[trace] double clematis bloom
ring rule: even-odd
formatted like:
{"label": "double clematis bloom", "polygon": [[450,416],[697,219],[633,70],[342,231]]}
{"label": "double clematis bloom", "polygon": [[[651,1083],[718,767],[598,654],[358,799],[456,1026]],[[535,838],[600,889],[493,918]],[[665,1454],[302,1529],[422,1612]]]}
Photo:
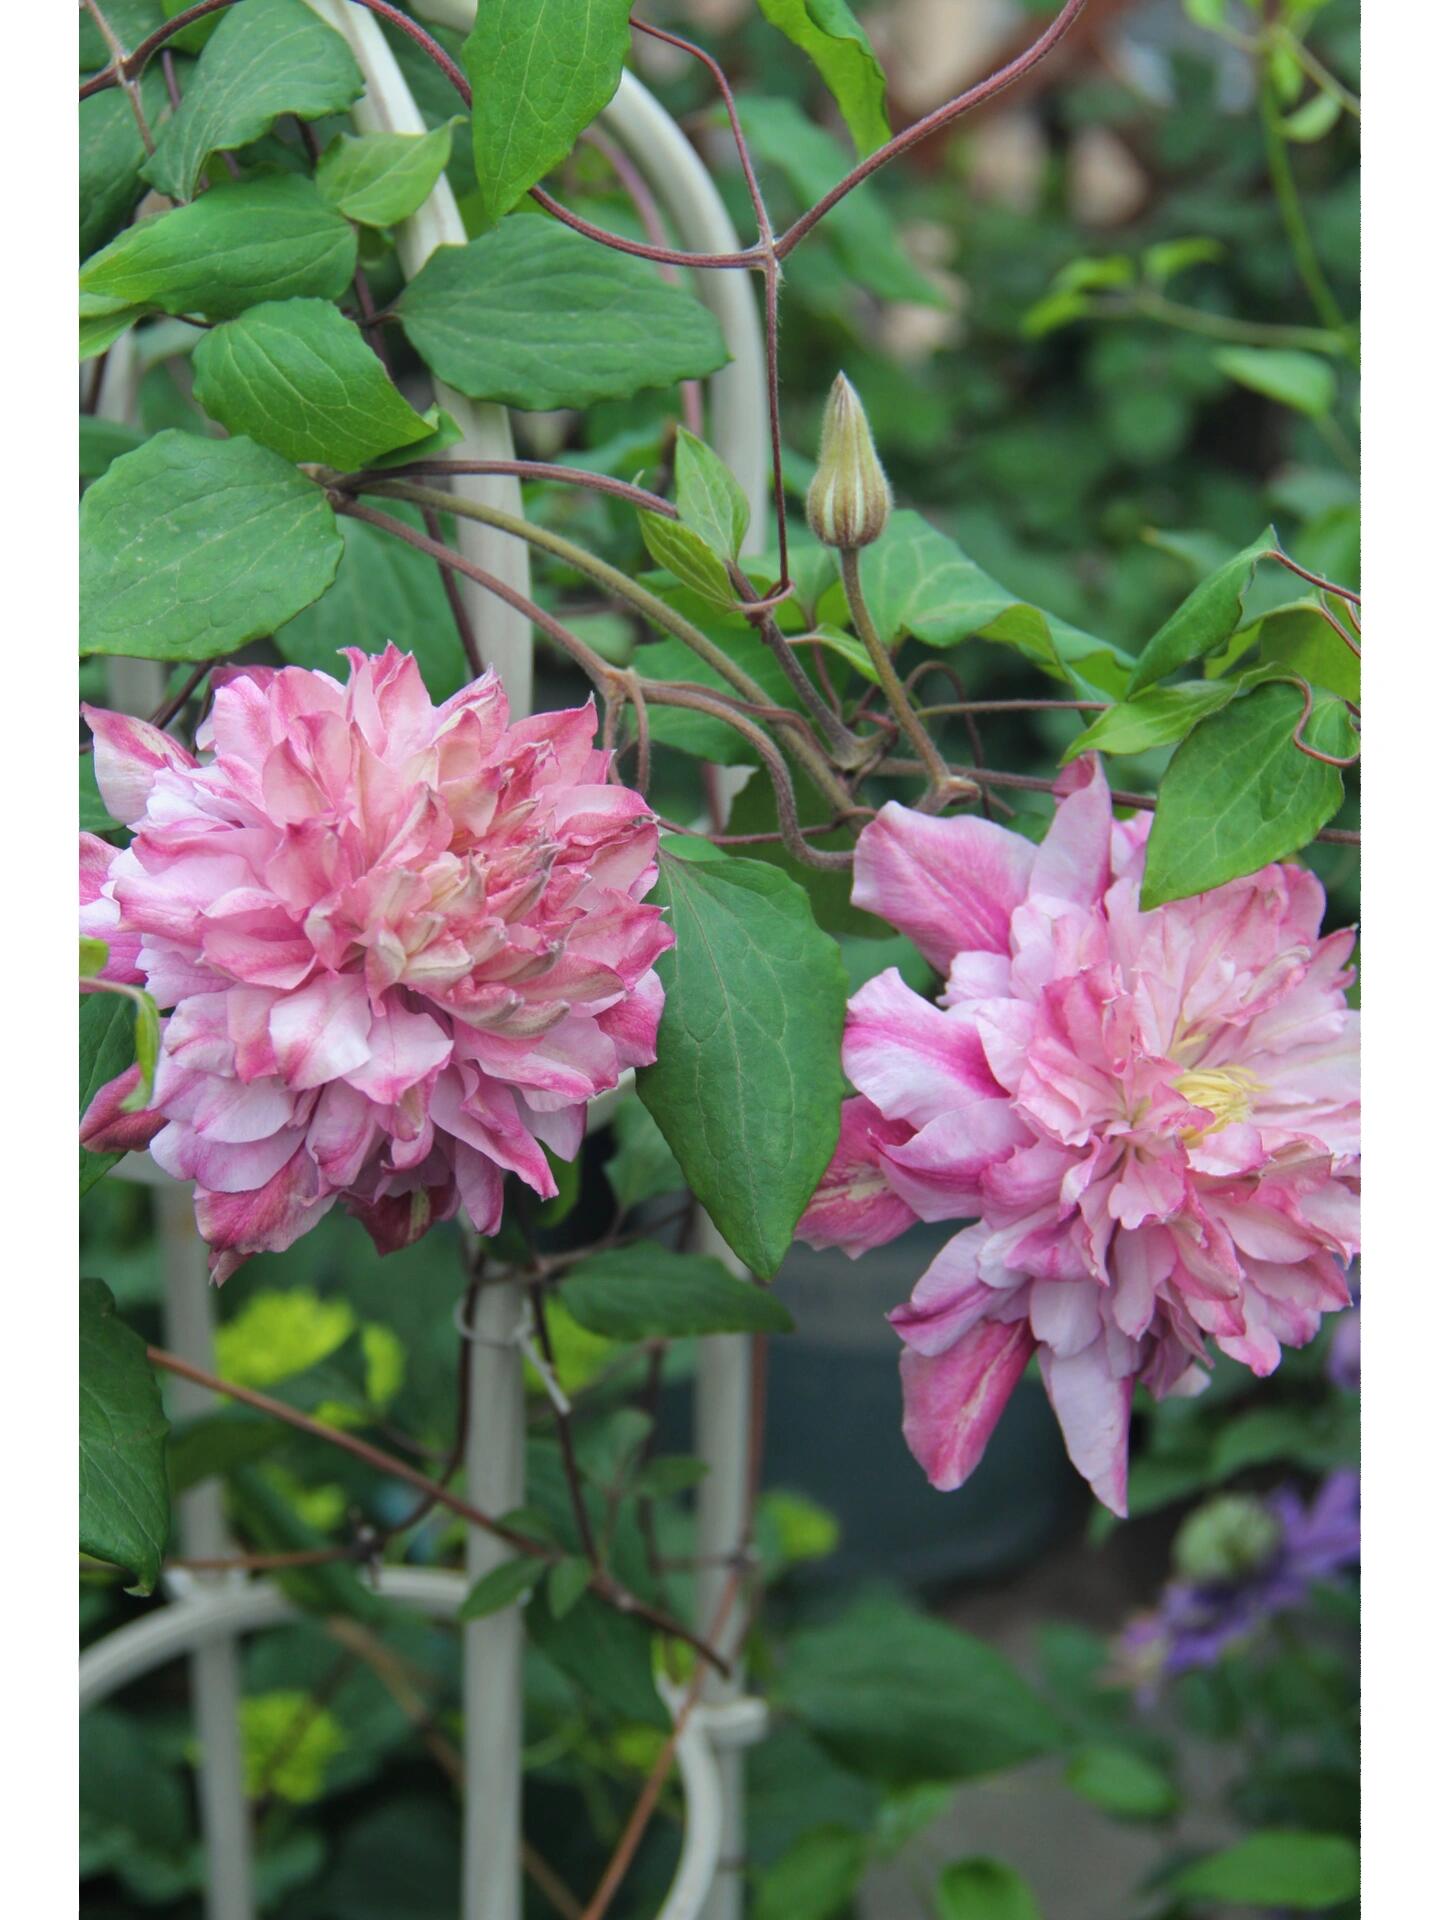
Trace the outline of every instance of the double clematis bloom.
{"label": "double clematis bloom", "polygon": [[1358,1019],[1344,999],[1352,932],[1319,937],[1324,891],[1309,871],[1283,864],[1147,912],[1138,905],[1149,817],[1116,822],[1098,761],[1078,762],[1042,845],[976,817],[932,818],[891,802],[859,837],[853,899],[909,936],[947,981],[937,1006],[908,989],[894,968],[867,983],[850,1001],[843,1064],[860,1097],[845,1103],[839,1148],[798,1230],[813,1245],[863,1253],[919,1221],[966,1220],[891,1319],[903,1342],[904,1436],[934,1485],[952,1490],[969,1476],[1033,1353],[1074,1463],[1107,1506],[1124,1513],[1131,1395],[1138,1380],[1158,1398],[1202,1389],[1209,1342],[1263,1376],[1350,1299],[1342,1270],[1358,1250]]}
{"label": "double clematis bloom", "polygon": [[144,984],[167,1009],[152,1109],[138,1116],[119,1110],[136,1070],[100,1090],[82,1125],[82,1139],[98,1151],[144,1146],[168,1173],[196,1183],[196,1217],[218,1282],[254,1252],[285,1249],[338,1199],[364,1222],[382,1253],[402,1246],[461,1207],[481,1234],[499,1227],[506,1172],[547,1198],[557,1189],[543,1148],[572,1158],[582,1139],[586,1101],[653,1056],[663,994],[652,963],[673,941],[657,907],[641,904],[656,879],[657,826],[641,795],[609,782],[610,754],[596,749],[594,704],[510,723],[503,687],[491,672],[435,708],[413,659],[390,646],[378,657],[351,650],[348,687],[321,671],[243,667],[223,672],[197,742],[203,761],[142,720],[89,709],[100,790],[111,813],[135,831],[125,851],[81,835],[81,928],[109,944],[108,978]]}

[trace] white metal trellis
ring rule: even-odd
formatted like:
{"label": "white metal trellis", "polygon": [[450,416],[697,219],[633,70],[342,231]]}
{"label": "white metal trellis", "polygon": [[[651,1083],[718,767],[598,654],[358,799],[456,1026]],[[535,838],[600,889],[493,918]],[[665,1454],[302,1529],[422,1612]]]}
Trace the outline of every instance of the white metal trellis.
{"label": "white metal trellis", "polygon": [[[81,1708],[166,1660],[188,1654],[200,1747],[201,1807],[208,1862],[206,1920],[251,1920],[253,1906],[248,1825],[239,1758],[237,1636],[289,1617],[291,1605],[270,1581],[171,1576],[168,1607],[123,1627],[86,1651],[81,1663]],[[519,1920],[523,1622],[513,1607],[463,1629],[465,1752],[463,1920]],[[710,1677],[676,1747],[687,1812],[681,1861],[658,1920],[737,1920],[743,1906],[743,1746],[763,1731],[763,1707],[745,1697],[738,1662],[729,1683]],[[696,1391],[696,1449],[709,1463],[698,1513],[700,1623],[712,1620],[739,1535],[748,1478],[749,1347],[743,1337],[715,1336],[701,1342]],[[524,1500],[522,1356],[510,1337],[523,1308],[519,1287],[485,1288],[477,1317],[466,1468],[469,1496],[489,1511],[504,1512]],[[710,437],[741,483],[751,507],[750,549],[763,545],[767,486],[763,349],[749,276],[719,272],[699,275],[695,290],[717,316],[732,359],[708,384]],[[641,171],[683,247],[696,251],[734,251],[739,243],[718,192],[694,150],[650,93],[628,73],[600,122]],[[161,1208],[167,1336],[174,1348],[201,1367],[211,1360],[211,1306],[186,1190],[166,1181]],[[306,0],[351,46],[367,82],[353,115],[361,131],[419,132],[424,123],[372,13],[345,0]],[[487,662],[500,668],[514,713],[528,712],[533,681],[529,623],[471,581],[460,584]],[[505,1555],[500,1543],[472,1528],[465,1577],[413,1569],[383,1569],[381,1590],[436,1615],[453,1616],[469,1584]],[[398,231],[398,252],[408,278],[439,245],[465,244],[466,234],[448,184],[442,179],[423,207]],[[460,458],[510,458],[512,450],[507,414],[437,386],[437,397],[461,426]],[[482,524],[462,520],[457,538],[468,557],[522,591],[528,586],[528,548]],[[218,1488],[188,1495],[179,1516],[186,1551],[207,1557],[225,1550]],[[110,694],[117,706],[143,711],[158,703],[159,670],[150,663],[115,662]],[[136,380],[132,341],[121,340],[108,363],[99,410],[123,419],[133,408]],[[442,24],[470,26],[477,0],[421,0],[418,10]],[[521,512],[518,481],[498,476],[466,481],[492,504]],[[712,1225],[702,1220],[700,1244],[742,1271]],[[146,1180],[151,1164],[133,1156],[116,1172]],[[738,1649],[738,1619],[718,1636],[732,1656]]]}

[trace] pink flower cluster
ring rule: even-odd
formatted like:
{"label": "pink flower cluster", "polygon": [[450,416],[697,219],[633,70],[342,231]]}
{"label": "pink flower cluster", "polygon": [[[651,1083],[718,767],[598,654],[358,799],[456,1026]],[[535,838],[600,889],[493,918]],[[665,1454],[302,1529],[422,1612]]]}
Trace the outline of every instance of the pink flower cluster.
{"label": "pink flower cluster", "polygon": [[1350,1298],[1342,1270],[1358,1249],[1358,1019],[1344,999],[1352,932],[1318,936],[1325,894],[1309,871],[1283,864],[1148,912],[1138,905],[1149,816],[1115,822],[1104,776],[1093,758],[1077,764],[1042,845],[975,817],[934,819],[890,803],[860,835],[853,900],[906,933],[946,979],[938,1007],[911,991],[891,968],[851,999],[843,1059],[859,1097],[845,1104],[839,1149],[799,1228],[804,1239],[859,1255],[919,1221],[966,1220],[891,1319],[901,1338],[905,1438],[934,1485],[950,1490],[967,1479],[1033,1353],[1074,1463],[1107,1506],[1124,1513],[1131,1397],[1138,1379],[1157,1397],[1203,1388],[1209,1341],[1262,1376]]}
{"label": "pink flower cluster", "polygon": [[652,1061],[663,994],[652,963],[673,941],[657,907],[640,904],[656,879],[656,825],[641,795],[609,782],[610,754],[596,749],[594,703],[509,724],[504,690],[491,672],[434,708],[413,659],[391,647],[378,657],[351,650],[348,687],[320,671],[243,667],[223,672],[197,741],[203,762],[144,721],[89,710],[100,790],[111,813],[135,830],[125,851],[81,835],[81,930],[109,943],[108,977],[145,984],[168,1015],[151,1111],[120,1112],[136,1070],[99,1091],[81,1132],[100,1151],[146,1145],[165,1171],[196,1184],[196,1217],[218,1282],[255,1251],[285,1249],[340,1198],[389,1252],[462,1207],[481,1234],[499,1227],[504,1174],[514,1172],[543,1198],[557,1190],[543,1148],[569,1159],[581,1145],[586,1100],[615,1085],[622,1068]]}

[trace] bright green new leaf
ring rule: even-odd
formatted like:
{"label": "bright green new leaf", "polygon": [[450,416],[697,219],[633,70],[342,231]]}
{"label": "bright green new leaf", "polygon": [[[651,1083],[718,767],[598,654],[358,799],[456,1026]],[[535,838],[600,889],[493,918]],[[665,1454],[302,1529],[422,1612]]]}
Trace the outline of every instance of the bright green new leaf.
{"label": "bright green new leaf", "polygon": [[[87,993],[80,996],[79,1015],[79,1115],[82,1119],[97,1091],[126,1070],[136,1061],[133,1012],[123,996],[105,993]],[[121,1157],[118,1153],[96,1154],[79,1147],[79,1193],[82,1197]]]}
{"label": "bright green new leaf", "polygon": [[1134,261],[1124,253],[1098,257],[1082,256],[1069,262],[1054,276],[1053,287],[1058,293],[1081,293],[1130,286],[1135,278]]}
{"label": "bright green new leaf", "polygon": [[938,1920],[1043,1920],[1038,1905],[1022,1877],[1005,1863],[982,1857],[973,1857],[949,1864],[941,1873],[936,1888]]}
{"label": "bright green new leaf", "polygon": [[547,1562],[538,1556],[526,1555],[503,1561],[474,1584],[456,1616],[462,1622],[480,1619],[506,1608],[530,1593],[547,1570]]}
{"label": "bright green new leaf", "polygon": [[1235,681],[1187,681],[1172,687],[1149,687],[1132,699],[1116,703],[1101,714],[1068,745],[1061,759],[1064,765],[1089,750],[1122,755],[1136,754],[1183,739],[1198,721],[1229,703],[1237,690]]}
{"label": "bright green new leaf", "polygon": [[1336,94],[1320,91],[1285,117],[1282,123],[1286,138],[1295,143],[1314,143],[1325,137],[1337,123],[1342,110],[1341,101]]}
{"label": "bright green new leaf", "polygon": [[1228,347],[1215,350],[1214,363],[1235,382],[1312,418],[1325,417],[1334,408],[1337,390],[1336,376],[1330,363],[1316,355],[1287,349]]}
{"label": "bright green new leaf", "polygon": [[852,1903],[869,1858],[869,1842],[865,1835],[843,1827],[827,1825],[804,1835],[777,1861],[764,1869],[759,1878],[753,1906],[754,1920],[830,1920],[853,1911]]}
{"label": "bright green new leaf", "polygon": [[1161,1819],[1173,1812],[1179,1800],[1173,1783],[1162,1769],[1128,1747],[1090,1746],[1077,1751],[1067,1766],[1065,1778],[1072,1790],[1114,1817],[1141,1820]]}
{"label": "bright green new leaf", "polygon": [[309,121],[346,108],[363,92],[364,79],[344,38],[300,0],[248,0],[228,11],[199,58],[179,108],[161,130],[143,176],[161,192],[176,200],[190,200],[209,155],[235,150],[262,136],[284,112]]}
{"label": "bright green new leaf", "polygon": [[771,866],[744,860],[690,862],[663,855],[656,903],[668,908],[677,944],[656,963],[666,994],[655,1065],[641,1070],[636,1083],[695,1193],[742,1262],[766,1279],[776,1271],[836,1143],[843,1085],[838,1054],[847,988],[835,943],[817,927],[803,889]]}
{"label": "bright green new leaf", "polygon": [[618,87],[630,39],[628,0],[485,0],[464,46],[464,63],[474,91],[472,127],[479,198],[487,227],[499,222],[529,189],[568,156],[580,134],[609,102]]}
{"label": "bright green new leaf", "polygon": [[202,661],[271,632],[321,595],[334,578],[342,549],[334,515],[322,493],[278,455],[243,438],[215,442],[170,429],[113,463],[108,472],[88,489],[81,504],[80,652]]}
{"label": "bright green new leaf", "polygon": [[1192,266],[1212,263],[1223,258],[1225,249],[1221,242],[1209,236],[1190,236],[1157,243],[1145,249],[1140,259],[1145,278],[1153,284],[1161,285]]}
{"label": "bright green new leaf", "polygon": [[690,526],[642,508],[638,516],[642,537],[652,558],[708,603],[728,608],[736,606],[739,597],[729,578],[725,565],[702,535]]}
{"label": "bright green new leaf", "polygon": [[428,198],[449,162],[454,127],[462,122],[459,115],[422,134],[373,133],[357,136],[341,133],[328,146],[316,165],[315,182],[321,197],[349,219],[373,228],[388,228],[411,216]]}
{"label": "bright green new leaf", "polygon": [[563,1283],[562,1298],[573,1317],[589,1331],[623,1341],[727,1332],[786,1332],[794,1329],[790,1314],[770,1292],[729,1273],[717,1258],[677,1253],[652,1243],[646,1242],[596,1255],[573,1267]]}
{"label": "bright green new leaf", "polygon": [[79,973],[81,979],[94,978],[104,966],[108,957],[109,948],[104,941],[87,937],[82,935],[79,942]]}
{"label": "bright green new leaf", "polygon": [[1125,690],[1128,699],[1188,663],[1215,652],[1227,642],[1240,626],[1245,596],[1261,558],[1279,545],[1273,527],[1267,527],[1254,542],[1199,583],[1144,646]]}
{"label": "bright green new leaf", "polygon": [[395,307],[411,343],[438,377],[471,398],[494,400],[529,409],[581,406],[712,373],[728,359],[717,322],[693,295],[660,279],[647,263],[600,247],[555,222],[517,215],[466,247],[440,247],[404,291]]}
{"label": "bright green new leaf", "polygon": [[[438,702],[459,689],[471,676],[438,570],[433,561],[398,538],[346,516],[338,522],[344,550],[332,585],[315,601],[275,631],[275,644],[287,662],[335,674],[342,670],[339,649],[355,645],[367,652],[381,652],[388,640],[415,656],[431,698]],[[404,502],[386,502],[386,511],[408,525],[420,526],[419,512]]]}
{"label": "bright green new leaf", "polygon": [[157,1382],[147,1359],[144,1341],[116,1317],[114,1297],[100,1279],[80,1280],[79,1440],[80,1444],[79,1550],[124,1568],[132,1575],[131,1593],[148,1594],[156,1584],[169,1531],[170,1503],[165,1467],[166,1422]]}
{"label": "bright green new leaf", "polygon": [[696,533],[714,552],[727,559],[737,559],[749,525],[750,511],[744,492],[724,461],[706,444],[683,427],[677,431],[675,451],[675,499],[680,521]]}
{"label": "bright green new leaf", "polygon": [[339,1721],[315,1696],[295,1687],[248,1696],[241,1702],[240,1723],[246,1793],[253,1800],[269,1793],[293,1804],[309,1804],[322,1797],[329,1765],[347,1746],[346,1734]]}
{"label": "bright green new leaf", "polygon": [[178,207],[127,229],[80,269],[81,294],[103,297],[119,306],[154,307],[175,315],[194,312],[218,319],[230,317],[257,303],[301,296],[338,300],[353,279],[357,248],[355,229],[321,199],[310,180],[294,175],[276,175],[219,184],[190,205]]}
{"label": "bright green new leaf", "polygon": [[1360,1887],[1360,1855],[1353,1841],[1346,1836],[1269,1828],[1248,1835],[1236,1845],[1183,1867],[1168,1882],[1169,1889],[1182,1897],[1254,1907],[1322,1911],[1354,1898]]}
{"label": "bright green new leaf", "polygon": [[431,436],[431,426],[400,394],[359,329],[328,300],[294,299],[262,304],[207,332],[194,349],[194,394],[201,407],[232,434],[246,436],[296,462],[321,462],[346,471],[363,467],[375,456]]}
{"label": "bright green new leaf", "polygon": [[891,138],[885,104],[886,79],[865,32],[843,0],[759,0],[765,17],[812,60],[836,101],[862,159]]}
{"label": "bright green new leaf", "polygon": [[[1144,910],[1209,889],[1292,854],[1308,843],[1340,806],[1344,790],[1339,770],[1300,753],[1291,739],[1304,707],[1302,690],[1288,681],[1264,684],[1198,724],[1178,748],[1160,784],[1155,821],[1148,843],[1141,903]],[[1334,701],[1317,709],[1307,736],[1326,752],[1346,753],[1344,708]]]}
{"label": "bright green new leaf", "polygon": [[1063,1733],[1050,1711],[1007,1660],[980,1641],[893,1599],[856,1603],[834,1624],[804,1630],[791,1642],[775,1688],[776,1704],[795,1717],[846,1765],[863,1774],[897,1784],[970,1778],[1013,1766],[1059,1745]]}

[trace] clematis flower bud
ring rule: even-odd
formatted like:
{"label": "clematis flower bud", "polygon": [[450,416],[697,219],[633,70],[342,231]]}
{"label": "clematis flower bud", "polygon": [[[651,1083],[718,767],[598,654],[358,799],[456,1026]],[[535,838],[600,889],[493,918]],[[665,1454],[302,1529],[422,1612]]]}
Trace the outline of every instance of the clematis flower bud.
{"label": "clematis flower bud", "polygon": [[834,381],[823,418],[818,468],[807,494],[807,517],[813,534],[825,545],[847,551],[863,547],[878,539],[887,524],[892,504],[891,490],[877,454],[863,405],[843,372]]}

